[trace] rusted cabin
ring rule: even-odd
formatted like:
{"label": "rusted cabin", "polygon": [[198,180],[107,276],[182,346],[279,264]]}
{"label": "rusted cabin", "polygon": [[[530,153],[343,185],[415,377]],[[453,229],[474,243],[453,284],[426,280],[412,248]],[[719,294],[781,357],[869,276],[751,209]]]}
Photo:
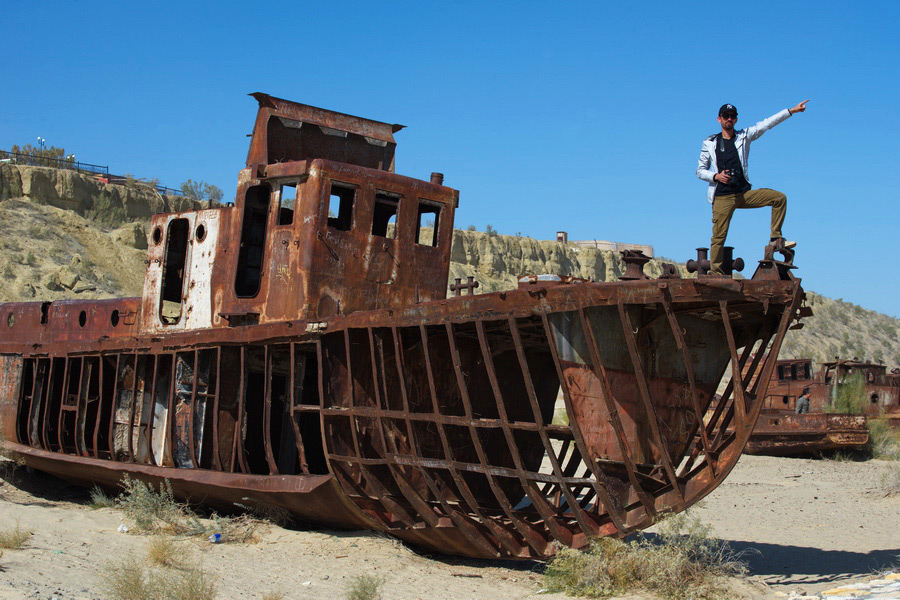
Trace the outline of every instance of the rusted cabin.
{"label": "rusted cabin", "polygon": [[403,127],[318,109],[256,93],[260,106],[245,169],[241,170],[234,208],[160,215],[153,218],[142,314],[144,330],[159,332],[298,320],[314,321],[359,310],[396,307],[445,298],[454,212],[459,192],[443,186],[437,173],[430,182],[394,174],[394,133]]}
{"label": "rusted cabin", "polygon": [[870,361],[855,359],[846,360],[838,359],[823,363],[817,371],[813,371],[813,360],[806,358],[779,360],[770,387],[769,393],[765,400],[765,409],[784,410],[795,410],[797,398],[801,395],[804,388],[809,387],[811,392],[810,403],[810,412],[824,412],[835,397],[841,385],[856,373],[860,373],[865,385],[865,394],[864,413],[869,416],[888,416],[889,418],[900,419],[900,373],[888,373],[886,365]]}

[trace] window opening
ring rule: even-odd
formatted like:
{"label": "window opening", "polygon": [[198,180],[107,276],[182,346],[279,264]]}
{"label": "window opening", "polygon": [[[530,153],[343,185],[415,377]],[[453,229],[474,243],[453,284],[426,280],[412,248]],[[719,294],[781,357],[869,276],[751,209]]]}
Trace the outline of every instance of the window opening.
{"label": "window opening", "polygon": [[432,246],[437,246],[437,234],[439,226],[441,206],[419,201],[416,234],[416,243],[421,245]]}
{"label": "window opening", "polygon": [[792,363],[791,368],[791,377],[789,377],[793,380],[797,380],[797,365]]}
{"label": "window opening", "polygon": [[396,238],[397,233],[396,228],[400,197],[399,196],[380,191],[376,193],[373,215],[372,235],[391,238]]}
{"label": "window opening", "polygon": [[187,262],[187,249],[189,233],[189,221],[184,218],[170,220],[167,230],[165,254],[162,279],[162,288],[160,296],[159,316],[162,323],[167,324],[178,323],[182,315],[184,281]]}
{"label": "window opening", "polygon": [[270,189],[268,185],[251,186],[247,191],[245,199],[240,248],[235,283],[235,292],[238,297],[254,297],[259,292],[262,274],[265,241],[266,235],[266,221],[270,196]]}
{"label": "window opening", "polygon": [[344,231],[350,231],[352,224],[352,216],[356,190],[351,187],[342,186],[332,182],[328,208],[328,226],[334,229]]}
{"label": "window opening", "polygon": [[780,380],[784,380],[785,379],[785,375],[784,366],[780,365],[777,368],[778,375],[778,379]]}
{"label": "window opening", "polygon": [[293,223],[294,213],[296,204],[298,189],[297,182],[281,184],[279,199],[279,205],[277,225],[289,225]]}

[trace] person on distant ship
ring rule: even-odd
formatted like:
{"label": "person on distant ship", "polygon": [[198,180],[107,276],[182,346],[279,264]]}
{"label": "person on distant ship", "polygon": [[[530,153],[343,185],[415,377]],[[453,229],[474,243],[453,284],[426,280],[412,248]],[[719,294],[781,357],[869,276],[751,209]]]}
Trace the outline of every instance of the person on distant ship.
{"label": "person on distant ship", "polygon": [[810,389],[811,388],[807,387],[803,389],[801,396],[797,400],[795,410],[795,414],[803,414],[809,412],[810,398]]}
{"label": "person on distant ship", "polygon": [[709,183],[707,195],[712,207],[713,228],[710,246],[710,274],[722,276],[723,250],[734,209],[772,206],[770,241],[778,250],[791,248],[796,244],[784,240],[781,230],[786,214],[786,197],[783,193],[767,188],[752,189],[748,176],[748,159],[750,142],[760,137],[763,133],[796,113],[806,111],[807,99],[792,108],[786,109],[744,130],[734,130],[738,116],[737,109],[731,104],[725,104],[720,107],[717,120],[721,127],[721,133],[711,135],[702,142],[701,151],[696,173],[697,177]]}

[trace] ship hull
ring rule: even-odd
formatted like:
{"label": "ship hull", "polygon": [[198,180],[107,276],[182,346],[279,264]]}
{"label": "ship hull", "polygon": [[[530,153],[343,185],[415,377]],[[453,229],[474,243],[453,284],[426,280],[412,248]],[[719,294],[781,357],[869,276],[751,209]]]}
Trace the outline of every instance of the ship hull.
{"label": "ship hull", "polygon": [[869,439],[866,415],[831,414],[822,412],[797,414],[780,411],[766,411],[761,414],[745,451],[749,454],[759,454],[777,456],[786,456],[817,453],[835,450],[861,450],[865,448]]}
{"label": "ship hull", "polygon": [[[795,317],[803,295],[798,280],[669,280],[544,286],[430,302],[392,310],[360,311],[318,323],[297,322],[170,335],[162,338],[52,339],[26,347],[2,346],[0,425],[6,449],[33,467],[79,483],[114,486],[126,475],[153,482],[169,479],[178,498],[226,508],[256,504],[278,506],[311,523],[382,531],[429,550],[474,557],[541,558],[554,554],[557,542],[577,548],[599,535],[623,536],[652,524],[662,514],[683,510],[713,490],[735,465],[754,426],[786,330]],[[731,378],[721,402],[704,418],[720,383]],[[567,417],[553,423],[556,408]]]}

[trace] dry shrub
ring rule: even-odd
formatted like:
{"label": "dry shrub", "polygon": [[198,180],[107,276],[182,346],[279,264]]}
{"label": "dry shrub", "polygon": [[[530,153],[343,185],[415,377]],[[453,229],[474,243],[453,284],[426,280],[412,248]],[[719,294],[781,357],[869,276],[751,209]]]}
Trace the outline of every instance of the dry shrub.
{"label": "dry shrub", "polygon": [[127,474],[122,481],[123,492],[118,496],[117,503],[127,516],[134,521],[135,529],[142,532],[159,533],[182,533],[181,523],[188,518],[189,514],[185,507],[175,501],[171,483],[167,480],[161,483],[158,493],[151,484],[132,479]]}
{"label": "dry shrub", "polygon": [[217,593],[217,586],[202,569],[196,568],[185,571],[166,575],[161,578],[162,586],[162,593],[157,596],[162,600],[213,600]]}
{"label": "dry shrub", "polygon": [[265,521],[282,528],[290,526],[295,520],[293,515],[286,509],[282,507],[270,504],[262,503],[249,504],[251,505],[235,504],[239,507],[249,512],[252,516],[261,521]]}
{"label": "dry shrub", "polygon": [[352,579],[346,594],[346,600],[382,600],[381,589],[385,581],[383,577],[368,575],[360,575]]}
{"label": "dry shrub", "polygon": [[121,484],[124,490],[116,500],[117,504],[134,523],[136,532],[205,537],[218,532],[223,543],[254,543],[259,540],[258,530],[262,523],[248,515],[242,515],[235,517],[222,517],[214,513],[211,516],[211,523],[205,523],[187,505],[176,501],[170,482],[166,480],[160,484],[159,492],[151,485],[131,478],[126,475]]}
{"label": "dry shrub", "polygon": [[869,434],[868,449],[872,457],[888,460],[900,460],[900,432],[894,429],[884,417],[877,418],[868,418],[867,423]]}
{"label": "dry shrub", "polygon": [[626,542],[612,538],[601,538],[593,541],[585,553],[563,547],[549,564],[545,573],[545,582],[551,591],[562,591],[571,595],[602,598],[638,590],[648,590],[667,600],[709,600],[728,597],[725,577],[745,573],[746,567],[724,542],[709,537],[709,527],[683,513],[666,518],[660,525],[656,541],[640,535],[635,541]]}
{"label": "dry shrub", "polygon": [[101,573],[102,587],[110,596],[122,600],[213,600],[216,596],[216,585],[202,569],[197,567],[180,571],[149,569],[131,554],[120,561],[109,564]]}
{"label": "dry shrub", "polygon": [[220,533],[222,543],[256,543],[260,540],[259,531],[263,523],[247,514],[230,517],[224,517],[214,514],[212,516],[213,526],[209,531],[213,533]]}
{"label": "dry shrub", "polygon": [[89,507],[93,509],[109,508],[113,508],[117,505],[115,499],[109,496],[99,487],[95,485],[90,492],[90,500]]}
{"label": "dry shrub", "polygon": [[109,564],[101,573],[102,589],[111,596],[119,600],[144,600],[152,597],[153,587],[150,575],[145,569],[141,562],[132,555],[128,555],[120,561]]}
{"label": "dry shrub", "polygon": [[151,564],[160,566],[173,567],[177,565],[176,554],[176,545],[174,541],[171,537],[157,535],[152,537],[148,546],[147,555],[147,559]]}
{"label": "dry shrub", "polygon": [[847,450],[833,450],[829,451],[825,451],[820,455],[827,460],[831,460],[837,462],[850,462],[854,460],[856,455],[853,451]]}
{"label": "dry shrub", "polygon": [[0,530],[0,548],[7,549],[19,549],[23,547],[25,543],[31,536],[33,532],[29,530],[23,530],[17,521],[15,528],[3,530]]}

